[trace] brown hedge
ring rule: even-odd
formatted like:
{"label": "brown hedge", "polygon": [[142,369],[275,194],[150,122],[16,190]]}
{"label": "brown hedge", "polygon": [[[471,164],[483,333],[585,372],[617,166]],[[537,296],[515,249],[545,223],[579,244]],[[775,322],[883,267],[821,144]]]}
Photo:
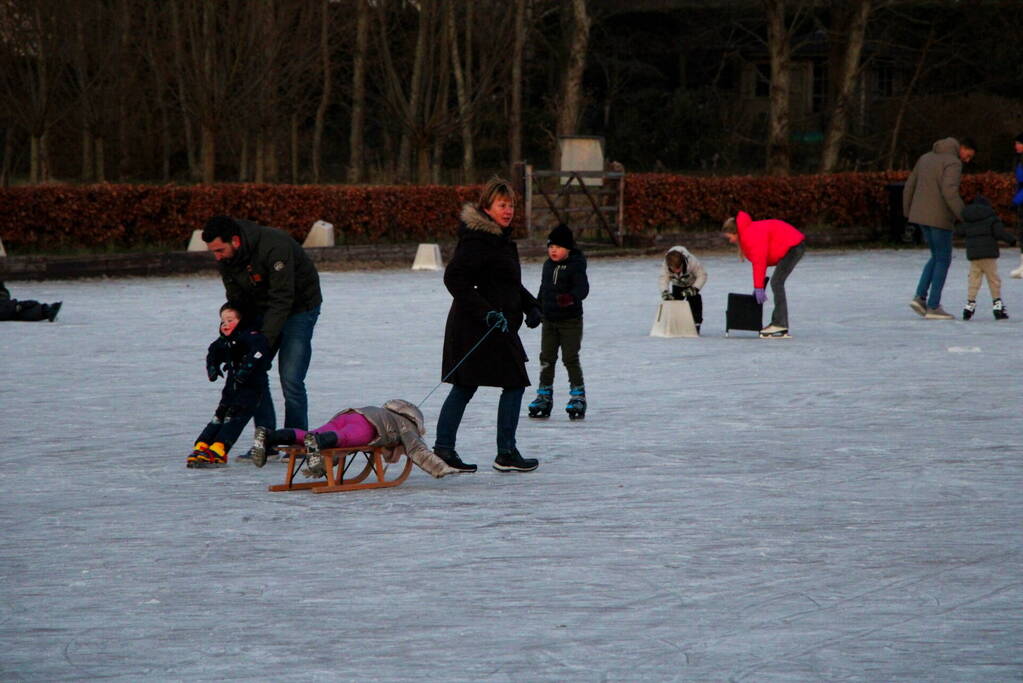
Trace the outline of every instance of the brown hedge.
{"label": "brown hedge", "polygon": [[[52,185],[10,188],[0,191],[0,238],[12,249],[52,250],[101,247],[124,248],[158,245],[182,245],[211,215],[226,214],[284,228],[301,241],[317,219],[334,223],[345,241],[357,243],[383,241],[442,241],[454,238],[460,204],[477,198],[479,186],[312,186],[233,184],[182,187],[103,184],[87,186]],[[889,214],[886,184],[905,180],[905,172],[768,177],[703,177],[637,173],[626,178],[625,217],[627,233],[718,224],[741,208],[757,218],[778,217],[798,225],[885,225]],[[1014,184],[1010,174],[987,173],[963,176],[962,192],[968,200],[979,191],[989,197],[1007,220]]]}

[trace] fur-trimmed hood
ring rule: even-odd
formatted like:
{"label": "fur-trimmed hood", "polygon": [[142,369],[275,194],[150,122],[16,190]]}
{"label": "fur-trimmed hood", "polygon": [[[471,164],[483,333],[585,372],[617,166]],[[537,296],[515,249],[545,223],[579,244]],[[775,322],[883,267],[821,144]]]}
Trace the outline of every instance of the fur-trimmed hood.
{"label": "fur-trimmed hood", "polygon": [[404,399],[391,399],[383,405],[384,408],[400,415],[412,421],[415,425],[420,436],[425,435],[426,431],[423,416],[419,408]]}
{"label": "fur-trimmed hood", "polygon": [[503,236],[506,234],[504,229],[495,222],[483,211],[470,202],[463,205],[460,215],[460,219],[467,230],[473,230],[485,232],[498,236]]}

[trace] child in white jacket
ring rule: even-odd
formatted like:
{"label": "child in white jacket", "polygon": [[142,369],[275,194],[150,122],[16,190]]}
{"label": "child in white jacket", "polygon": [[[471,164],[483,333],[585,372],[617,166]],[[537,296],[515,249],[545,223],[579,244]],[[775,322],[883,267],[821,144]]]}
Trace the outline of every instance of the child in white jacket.
{"label": "child in white jacket", "polygon": [[702,299],[700,292],[707,280],[707,273],[698,259],[683,246],[672,246],[665,255],[659,282],[662,300],[688,300],[695,325],[698,333],[702,322]]}

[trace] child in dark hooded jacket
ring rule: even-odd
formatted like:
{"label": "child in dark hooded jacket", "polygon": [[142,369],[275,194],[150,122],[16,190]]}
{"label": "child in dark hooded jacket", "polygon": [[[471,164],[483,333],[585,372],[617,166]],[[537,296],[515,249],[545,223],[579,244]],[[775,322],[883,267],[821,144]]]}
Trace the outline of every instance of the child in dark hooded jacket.
{"label": "child in dark hooded jacket", "polygon": [[988,200],[980,194],[963,210],[963,222],[957,226],[955,231],[958,236],[965,237],[967,258],[970,263],[968,278],[968,300],[963,311],[963,320],[970,320],[976,310],[976,296],[980,289],[982,278],[986,278],[993,302],[993,314],[996,319],[1007,319],[1008,315],[1000,296],[1001,281],[997,269],[997,264],[1000,253],[998,244],[999,240],[1014,246],[1016,239],[1005,230],[1004,226]]}
{"label": "child in dark hooded jacket", "polygon": [[229,302],[220,307],[220,337],[209,345],[206,362],[208,380],[212,382],[225,376],[225,385],[213,417],[200,434],[186,463],[188,468],[202,468],[221,467],[227,465],[227,454],[254,413],[267,386],[271,357],[269,344],[265,336],[251,324],[238,307]]}
{"label": "child in dark hooded jacket", "polygon": [[577,247],[571,228],[560,223],[548,236],[548,258],[543,265],[540,288],[537,297],[541,305],[542,319],[539,384],[536,399],[528,405],[530,417],[549,417],[553,399],[553,384],[559,349],[569,378],[570,396],[565,409],[573,420],[585,416],[586,404],[584,380],[579,355],[583,333],[583,301],[590,291],[586,270],[586,258]]}

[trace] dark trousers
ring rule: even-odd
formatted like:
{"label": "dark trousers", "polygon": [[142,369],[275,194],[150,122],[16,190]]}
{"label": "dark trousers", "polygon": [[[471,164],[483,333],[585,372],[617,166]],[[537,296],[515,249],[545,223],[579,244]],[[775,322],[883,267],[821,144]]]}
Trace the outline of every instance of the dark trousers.
{"label": "dark trousers", "polygon": [[540,371],[539,382],[540,386],[549,386],[553,384],[558,353],[560,348],[571,386],[582,386],[584,382],[579,356],[583,334],[583,317],[553,321],[544,320],[541,333]]}
{"label": "dark trousers", "polygon": [[[457,431],[467,405],[479,387],[463,385],[453,385],[450,393],[442,406],[438,420],[435,449],[441,448],[451,450],[455,449]],[[516,387],[514,388],[503,388],[499,402],[497,424],[497,450],[499,454],[513,452],[516,447],[516,432],[525,387]]]}
{"label": "dark trousers", "polygon": [[787,278],[805,253],[805,245],[801,243],[790,248],[786,254],[776,265],[770,279],[770,284],[774,298],[774,307],[771,324],[788,329],[788,313],[786,296],[784,285]]}
{"label": "dark trousers", "polygon": [[232,447],[249,421],[253,416],[260,403],[264,391],[268,391],[268,379],[266,373],[262,373],[260,377],[252,379],[241,388],[233,387],[233,377],[226,378],[227,385],[222,392],[221,401],[216,410],[213,418],[205,427],[195,441],[211,445],[217,442],[224,443],[226,453]]}

